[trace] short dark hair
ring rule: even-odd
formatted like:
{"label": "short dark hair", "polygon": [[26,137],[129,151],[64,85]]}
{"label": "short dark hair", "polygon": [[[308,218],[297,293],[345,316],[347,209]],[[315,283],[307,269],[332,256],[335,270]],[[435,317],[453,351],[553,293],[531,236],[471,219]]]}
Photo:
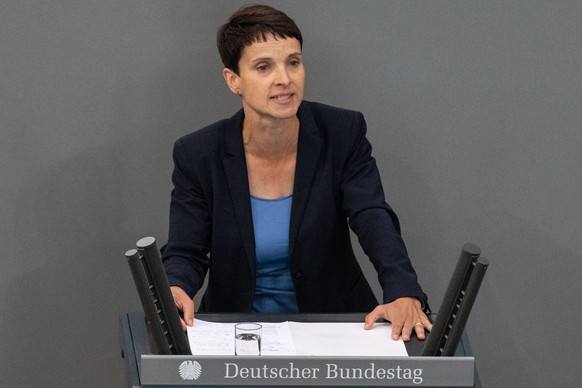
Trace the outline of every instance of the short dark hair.
{"label": "short dark hair", "polygon": [[266,41],[267,35],[271,34],[276,37],[283,38],[295,38],[300,42],[301,48],[303,42],[301,33],[294,21],[283,12],[266,5],[249,5],[241,8],[232,15],[226,23],[219,28],[217,35],[217,46],[224,66],[239,74],[239,69],[238,64],[243,52],[244,48],[256,42]]}

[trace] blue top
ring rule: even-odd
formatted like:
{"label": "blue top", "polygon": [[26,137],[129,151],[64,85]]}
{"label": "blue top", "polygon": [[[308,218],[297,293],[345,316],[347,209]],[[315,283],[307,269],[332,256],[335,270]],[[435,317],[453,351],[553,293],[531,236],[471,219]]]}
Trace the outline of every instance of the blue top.
{"label": "blue top", "polygon": [[290,273],[288,260],[289,240],[289,230],[292,196],[273,200],[269,199],[263,199],[251,196],[251,203],[256,249],[256,284],[252,312],[287,313],[297,313],[298,309],[294,287]]}

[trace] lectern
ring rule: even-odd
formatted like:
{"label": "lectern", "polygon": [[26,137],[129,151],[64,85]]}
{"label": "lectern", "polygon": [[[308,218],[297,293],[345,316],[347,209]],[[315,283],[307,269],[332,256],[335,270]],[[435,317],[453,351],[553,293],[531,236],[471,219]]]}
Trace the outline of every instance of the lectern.
{"label": "lectern", "polygon": [[[386,357],[382,358],[350,357],[267,357],[261,356],[249,357],[158,355],[152,354],[148,339],[148,330],[143,312],[123,313],[120,318],[120,340],[125,361],[128,388],[153,387],[162,388],[192,386],[200,387],[249,386],[290,386],[294,387],[317,386],[366,386],[472,387],[481,388],[480,382],[467,335],[463,332],[454,357],[421,357],[425,341],[419,341],[414,337],[406,345],[409,357]],[[222,314],[196,314],[197,319],[215,322],[230,322],[251,321],[274,322],[292,321],[305,322],[363,322],[365,314],[260,314]],[[180,365],[184,368],[201,368],[199,379],[183,379],[180,374]],[[253,379],[250,374],[258,372],[271,377],[267,379]],[[318,368],[317,379],[307,372]],[[339,379],[341,370],[347,378]],[[204,375],[212,381],[203,380]]]}
{"label": "lectern", "polygon": [[[355,387],[364,386],[481,387],[464,327],[488,264],[488,260],[480,258],[480,249],[472,244],[465,244],[432,331],[425,343],[414,338],[406,344],[409,357],[325,356],[208,356],[192,355],[186,338],[180,327],[178,313],[173,301],[154,238],[147,237],[137,242],[137,249],[130,249],[126,254],[145,313],[128,313],[121,316],[120,327],[122,354],[126,361],[128,387],[180,387],[185,386],[208,387],[233,386],[330,386]],[[224,313],[220,314],[197,314],[196,318],[212,322],[359,322],[363,325],[365,313],[335,314],[274,314]]]}

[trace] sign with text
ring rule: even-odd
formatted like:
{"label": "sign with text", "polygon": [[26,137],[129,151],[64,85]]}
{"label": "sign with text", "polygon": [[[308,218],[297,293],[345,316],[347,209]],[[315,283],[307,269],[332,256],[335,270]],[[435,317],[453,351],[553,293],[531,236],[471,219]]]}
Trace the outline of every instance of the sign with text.
{"label": "sign with text", "polygon": [[186,385],[207,386],[217,385],[268,386],[278,385],[287,386],[421,386],[474,387],[474,357],[384,357],[380,358],[356,357],[313,357],[299,356],[295,357],[229,356],[172,356],[142,355],[140,373],[142,386]]}

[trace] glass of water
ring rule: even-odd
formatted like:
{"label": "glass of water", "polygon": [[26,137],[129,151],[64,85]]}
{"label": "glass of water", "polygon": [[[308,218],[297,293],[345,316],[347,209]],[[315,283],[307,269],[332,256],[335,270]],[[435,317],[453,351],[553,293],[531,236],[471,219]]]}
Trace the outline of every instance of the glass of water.
{"label": "glass of water", "polygon": [[262,325],[255,323],[239,323],[235,325],[235,355],[250,355],[255,356],[261,354],[261,337]]}

